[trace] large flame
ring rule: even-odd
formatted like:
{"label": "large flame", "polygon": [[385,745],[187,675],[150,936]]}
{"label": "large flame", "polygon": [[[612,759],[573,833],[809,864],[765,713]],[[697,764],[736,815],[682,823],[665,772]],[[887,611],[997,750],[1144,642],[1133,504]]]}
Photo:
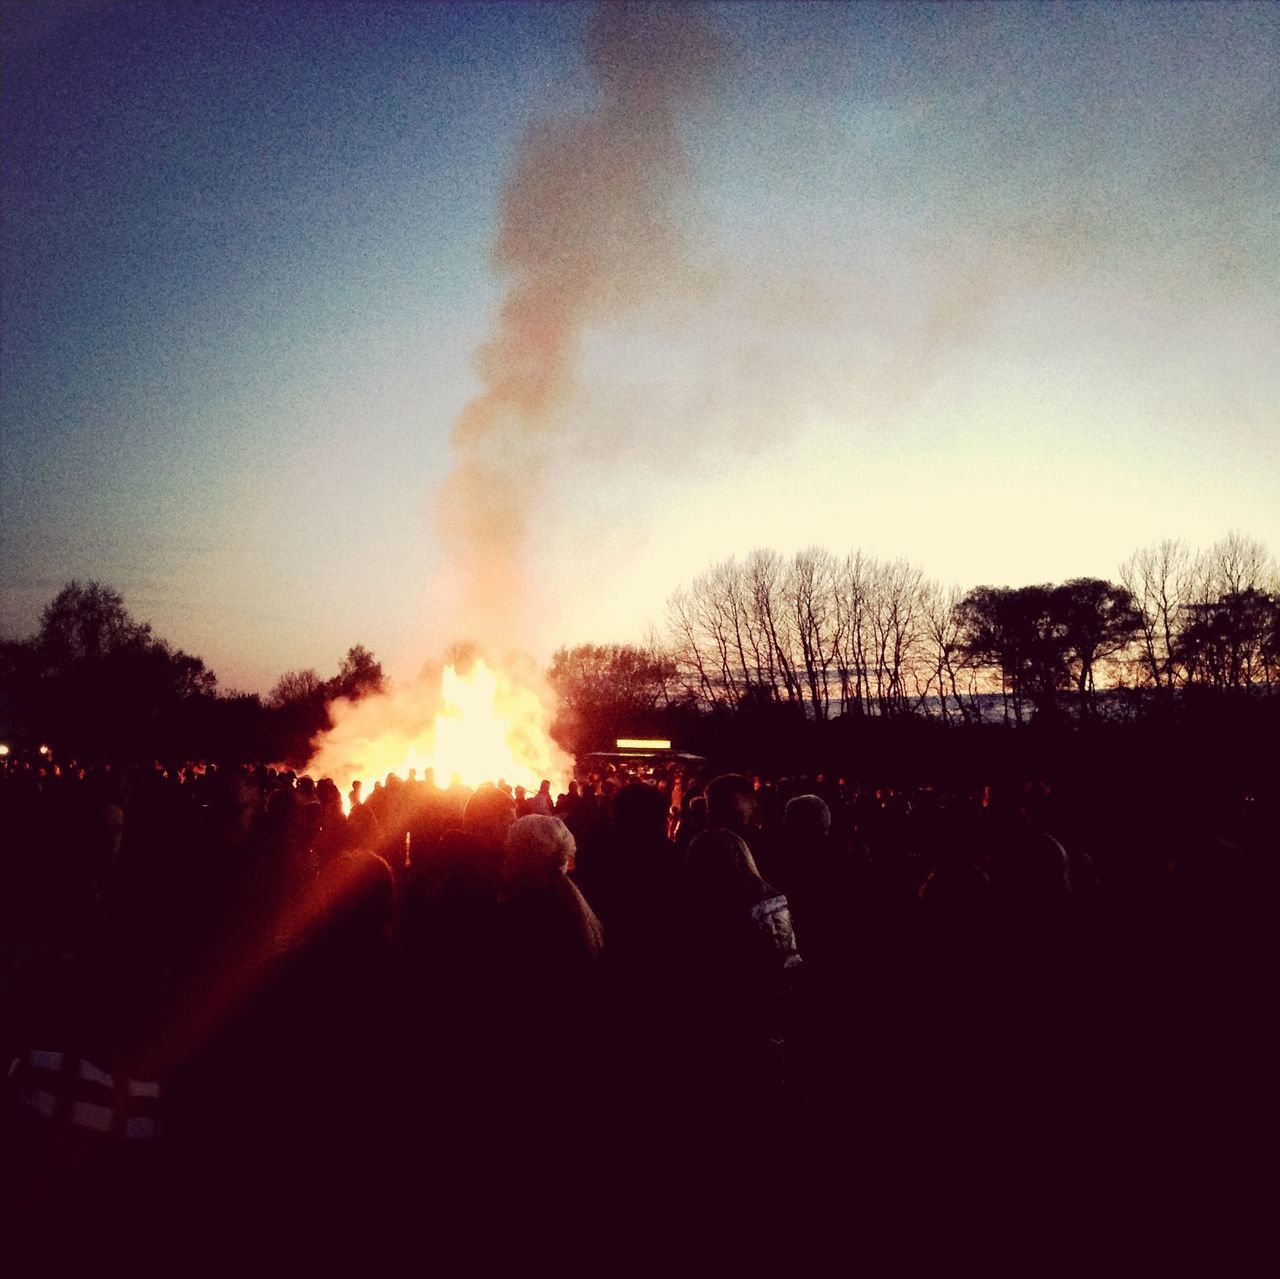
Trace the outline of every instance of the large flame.
{"label": "large flame", "polygon": [[550,703],[540,694],[533,680],[514,671],[495,670],[478,658],[465,673],[452,664],[401,689],[352,702],[340,701],[332,707],[333,728],[319,739],[307,769],[312,775],[332,777],[344,795],[356,779],[367,797],[376,782],[393,773],[406,780],[413,769],[421,779],[431,769],[439,786],[456,780],[473,787],[485,781],[502,781],[534,790],[543,778],[561,786],[571,774],[571,761],[549,736]]}

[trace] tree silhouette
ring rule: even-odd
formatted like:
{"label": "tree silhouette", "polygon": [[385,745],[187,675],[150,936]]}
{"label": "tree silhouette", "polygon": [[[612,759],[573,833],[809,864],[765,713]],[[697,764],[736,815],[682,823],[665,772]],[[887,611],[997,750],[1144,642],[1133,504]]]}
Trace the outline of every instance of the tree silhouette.
{"label": "tree silhouette", "polygon": [[217,680],[201,659],[174,648],[130,615],[120,594],[99,582],[67,583],[42,612],[39,630],[28,642],[8,645],[4,678],[29,730],[51,740],[62,754],[124,758],[154,755],[169,742],[174,724],[186,704],[213,695]]}
{"label": "tree silhouette", "polygon": [[1030,699],[1038,714],[1051,717],[1057,709],[1056,693],[1068,685],[1068,646],[1061,633],[1054,610],[1054,587],[1045,584],[1016,588],[981,586],[968,593],[958,606],[961,644],[969,660],[993,666],[1001,672],[1001,687],[1018,723],[1023,722],[1024,703]]}
{"label": "tree silhouette", "polygon": [[548,678],[560,701],[561,711],[554,732],[573,751],[611,747],[617,734],[652,732],[660,719],[659,709],[667,705],[675,667],[669,658],[653,650],[630,645],[609,644],[605,645],[584,644],[571,648],[560,648],[553,656]]}
{"label": "tree silhouette", "polygon": [[1242,591],[1224,595],[1213,602],[1187,606],[1188,619],[1182,630],[1179,651],[1189,682],[1202,683],[1221,688],[1239,688],[1274,681],[1277,666],[1276,637],[1280,627],[1280,599],[1251,587]]}
{"label": "tree silhouette", "polygon": [[150,626],[136,622],[129,614],[119,593],[95,580],[82,585],[74,580],[65,585],[43,611],[34,646],[47,670],[64,671],[77,662],[104,658],[114,653],[143,650],[152,640]]}
{"label": "tree silhouette", "polygon": [[266,705],[272,718],[272,753],[278,761],[301,767],[310,756],[312,740],[332,726],[328,706],[339,697],[355,700],[367,695],[384,691],[386,680],[381,665],[364,645],[353,645],[346,653],[335,676],[324,681],[313,668],[288,671],[277,680],[266,700]]}
{"label": "tree silhouette", "polygon": [[1141,631],[1142,619],[1132,593],[1125,587],[1097,578],[1078,578],[1053,588],[1049,603],[1050,615],[1062,641],[1071,676],[1084,706],[1091,709],[1095,686],[1095,670],[1097,663],[1126,649]]}
{"label": "tree silhouette", "polygon": [[279,678],[266,699],[266,704],[273,709],[285,709],[309,703],[324,704],[326,685],[312,667],[304,670],[288,671]]}
{"label": "tree silhouette", "polygon": [[317,735],[330,727],[325,683],[313,668],[287,672],[279,678],[266,700],[272,723],[271,753],[277,761],[299,767],[304,764],[310,753],[310,744]]}
{"label": "tree silhouette", "polygon": [[337,675],[326,683],[326,692],[330,698],[341,697],[355,701],[368,694],[385,692],[386,678],[382,667],[370,651],[362,645],[357,644],[349,648],[341,664]]}

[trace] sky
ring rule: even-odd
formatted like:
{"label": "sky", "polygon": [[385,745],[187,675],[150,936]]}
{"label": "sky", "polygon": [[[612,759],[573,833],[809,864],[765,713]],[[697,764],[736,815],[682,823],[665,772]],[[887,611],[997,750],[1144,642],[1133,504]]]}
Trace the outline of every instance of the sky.
{"label": "sky", "polygon": [[265,693],[286,669],[333,673],[347,647],[362,643],[402,677],[470,634],[546,657],[557,644],[637,640],[664,619],[667,595],[718,560],[761,546],[905,556],[932,577],[964,587],[1115,575],[1132,551],[1171,536],[1205,547],[1233,528],[1280,549],[1280,5],[687,5],[626,10],[577,4],[69,3],[0,9],[0,636],[25,638],[66,580],[105,581],[162,637],[207,661],[224,688]]}

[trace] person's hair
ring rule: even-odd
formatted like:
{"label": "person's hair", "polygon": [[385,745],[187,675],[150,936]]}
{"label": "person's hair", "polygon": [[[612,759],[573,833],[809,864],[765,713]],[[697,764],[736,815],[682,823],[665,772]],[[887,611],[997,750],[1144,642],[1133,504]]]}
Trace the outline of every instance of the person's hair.
{"label": "person's hair", "polygon": [[1042,904],[1065,900],[1071,891],[1070,862],[1061,844],[1049,834],[1029,832],[995,843],[988,858],[988,870],[992,886],[999,896],[1025,905]]}
{"label": "person's hair", "polygon": [[341,795],[332,778],[324,777],[316,785],[316,796],[325,808],[341,806]]}
{"label": "person's hair", "polygon": [[830,832],[831,822],[831,815],[829,807],[821,797],[813,794],[805,794],[793,797],[787,802],[784,812],[784,823],[788,832],[806,838],[826,836]]}
{"label": "person's hair", "polygon": [[559,818],[540,814],[529,814],[516,820],[507,831],[504,848],[506,877],[513,886],[530,886],[551,882],[571,866],[576,852],[576,845],[573,835]]}
{"label": "person's hair", "polygon": [[616,832],[622,837],[665,837],[668,808],[667,796],[654,787],[642,782],[632,782],[620,789],[612,798],[612,815]]}
{"label": "person's hair", "polygon": [[733,773],[720,775],[708,782],[705,793],[706,797],[708,825],[712,828],[723,828],[741,834],[748,833],[757,822],[759,807],[752,782],[745,776]]}
{"label": "person's hair", "polygon": [[494,786],[486,784],[478,788],[467,801],[463,815],[463,829],[477,838],[500,846],[507,830],[515,818],[515,802],[512,797]]}

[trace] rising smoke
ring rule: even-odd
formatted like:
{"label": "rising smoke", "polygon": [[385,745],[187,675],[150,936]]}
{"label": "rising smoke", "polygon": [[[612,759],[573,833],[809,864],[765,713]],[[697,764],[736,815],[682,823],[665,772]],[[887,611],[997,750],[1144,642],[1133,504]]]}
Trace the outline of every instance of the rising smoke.
{"label": "rising smoke", "polygon": [[481,756],[469,770],[470,780],[499,775],[535,786],[541,777],[565,779],[571,764],[548,734],[550,698],[539,670],[517,651],[528,645],[541,606],[531,585],[530,528],[557,452],[572,437],[569,418],[584,341],[592,330],[626,315],[659,293],[678,291],[693,274],[679,211],[690,176],[680,136],[680,115],[697,100],[715,58],[715,40],[697,17],[677,8],[606,4],[593,13],[587,29],[588,60],[599,94],[599,104],[584,117],[539,124],[524,137],[503,194],[493,265],[507,283],[505,297],[476,361],[483,389],[462,411],[452,433],[454,464],[435,506],[444,576],[438,587],[454,642],[464,637],[498,661],[492,703],[451,712],[439,665],[390,693],[332,707],[333,728],[316,742],[309,768],[316,773],[371,783],[391,771],[462,769],[457,753],[437,749],[452,730],[481,733]]}
{"label": "rising smoke", "polygon": [[524,137],[503,193],[494,265],[506,282],[506,294],[476,364],[484,388],[463,410],[453,430],[454,463],[436,507],[446,578],[441,593],[452,602],[455,629],[490,647],[507,644],[528,629],[534,604],[529,591],[530,531],[546,475],[567,435],[569,410],[584,339],[590,331],[642,305],[657,290],[676,290],[692,271],[679,211],[690,173],[681,141],[680,116],[699,99],[716,56],[715,38],[695,15],[676,8],[605,4],[592,15],[587,32],[588,60],[599,94],[598,106],[582,117],[538,124]]}

